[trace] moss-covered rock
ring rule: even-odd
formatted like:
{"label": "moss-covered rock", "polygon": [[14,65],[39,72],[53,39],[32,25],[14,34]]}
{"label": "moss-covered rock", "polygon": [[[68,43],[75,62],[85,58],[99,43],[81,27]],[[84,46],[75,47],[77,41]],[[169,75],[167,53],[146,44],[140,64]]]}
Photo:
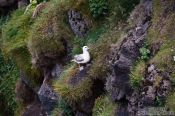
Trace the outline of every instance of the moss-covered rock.
{"label": "moss-covered rock", "polygon": [[91,115],[96,116],[111,116],[115,115],[115,111],[117,107],[117,104],[114,104],[110,99],[108,96],[103,95],[99,97],[98,97],[95,102],[95,104],[93,110],[93,114]]}

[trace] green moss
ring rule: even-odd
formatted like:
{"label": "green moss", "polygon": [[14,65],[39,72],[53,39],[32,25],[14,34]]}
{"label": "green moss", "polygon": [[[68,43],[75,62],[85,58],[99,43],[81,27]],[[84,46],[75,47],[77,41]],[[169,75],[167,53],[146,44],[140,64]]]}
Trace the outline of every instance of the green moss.
{"label": "green moss", "polygon": [[121,20],[121,22],[125,22],[128,17],[130,13],[134,8],[140,1],[141,0],[128,0],[130,1],[126,0],[109,0],[109,19],[108,17],[110,24],[114,25],[119,23]]}
{"label": "green moss", "polygon": [[71,65],[70,67],[65,70],[64,71],[60,77],[60,79],[54,83],[54,90],[60,95],[68,102],[70,103],[79,101],[84,99],[90,96],[91,94],[91,89],[93,82],[90,78],[88,78],[84,77],[84,81],[83,79],[81,82],[74,86],[72,86],[69,82],[70,79],[75,76],[78,71],[78,67],[75,65]]}
{"label": "green moss", "polygon": [[108,71],[109,67],[108,69],[108,62],[106,61],[107,57],[108,56],[110,52],[111,44],[112,44],[116,43],[117,44],[115,45],[120,44],[123,35],[122,34],[121,30],[111,29],[110,28],[107,32],[100,36],[100,38],[95,42],[97,43],[93,43],[88,45],[90,48],[90,52],[92,57],[93,63],[88,73],[88,77],[90,78],[104,80]]}
{"label": "green moss", "polygon": [[138,88],[140,87],[142,81],[143,81],[145,74],[146,65],[144,61],[140,61],[138,62],[137,62],[135,66],[131,69],[130,78],[130,83],[132,87],[137,89]]}
{"label": "green moss", "polygon": [[108,8],[108,1],[106,0],[89,0],[89,4],[91,12],[94,18],[97,18],[104,15],[106,12],[107,14]]}
{"label": "green moss", "polygon": [[[173,23],[175,20],[175,15],[172,9],[173,6],[172,6],[174,2],[173,0],[170,0],[166,2],[166,5],[163,5],[161,2],[161,0],[154,0],[153,3],[153,13],[152,24],[153,24],[151,28],[149,30],[148,36],[149,40],[148,38],[149,43],[163,43],[170,39],[173,39],[174,37],[175,32],[173,31],[175,28],[174,23]],[[165,16],[165,10],[169,12],[168,13],[167,12]]]}
{"label": "green moss", "polygon": [[61,115],[69,116],[73,116],[73,111],[71,107],[69,105],[64,99],[60,97],[56,106],[54,110],[52,111],[51,116],[63,116]]}
{"label": "green moss", "polygon": [[109,98],[109,97],[104,95],[99,97],[98,97],[95,102],[95,104],[93,110],[93,116],[113,116],[114,114],[114,110],[116,110],[117,106],[117,105],[112,103],[112,102]]}
{"label": "green moss", "polygon": [[[161,45],[160,49],[156,55],[151,59],[150,63],[152,63],[156,65],[157,67],[158,68],[163,71],[172,72],[170,73],[171,77],[171,79],[174,83],[175,66],[175,62],[173,61],[173,57],[175,54],[175,39],[174,41],[175,35],[175,31],[174,33],[175,25],[174,23],[175,19],[175,14],[173,10],[173,5],[174,1],[172,0],[166,1],[166,3],[162,4],[161,0],[154,0],[153,3],[153,14],[152,25],[149,30],[148,33],[148,40],[151,46],[152,45],[154,48],[154,44],[157,43],[161,43]],[[166,11],[167,13],[164,12]]]}
{"label": "green moss", "polygon": [[68,11],[72,9],[77,10],[85,14],[85,17],[88,17],[89,21],[91,19],[89,16],[90,12],[88,8],[87,7],[87,2],[86,0],[80,1],[82,0],[71,0],[59,1],[55,0],[48,3],[46,8],[38,19],[37,19],[32,27],[32,30],[29,37],[28,47],[32,56],[32,57],[36,58],[38,57],[47,55],[48,56],[54,56],[60,57],[65,55],[65,53],[66,49],[64,45],[64,41],[70,43],[71,41],[74,37],[72,32],[68,23],[67,14]]}
{"label": "green moss", "polygon": [[99,37],[107,31],[105,30],[109,30],[108,29],[104,24],[100,26],[94,26],[90,31],[86,37],[82,39],[83,38],[76,38],[78,37],[74,38],[73,43],[73,48],[72,53],[73,55],[77,54],[82,53],[82,50],[81,50],[83,46],[90,44],[94,44],[99,40],[97,39],[102,39]]}
{"label": "green moss", "polygon": [[173,49],[169,48],[164,49],[160,50],[157,54],[151,61],[151,63],[154,63],[157,67],[158,68],[163,71],[166,71],[168,69],[174,69],[175,64],[173,60],[173,52],[171,50]]}
{"label": "green moss", "polygon": [[37,69],[31,69],[32,64],[31,63],[31,57],[27,47],[27,44],[29,33],[31,29],[31,25],[33,24],[33,20],[31,19],[32,13],[32,11],[29,11],[29,13],[25,14],[23,9],[19,9],[15,11],[14,11],[11,16],[7,23],[3,26],[2,33],[2,39],[3,43],[2,44],[2,48],[4,55],[8,57],[12,57],[15,61],[18,67],[27,74],[27,76],[31,77],[35,83],[40,83],[41,80],[40,75],[40,71]]}
{"label": "green moss", "polygon": [[175,98],[174,100],[175,96],[175,92],[172,92],[168,97],[166,101],[166,105],[170,110],[171,111],[175,112]]}
{"label": "green moss", "polygon": [[73,50],[72,55],[77,54],[82,52],[81,49],[82,46],[86,45],[90,48],[90,52],[92,59],[93,62],[90,69],[87,73],[84,78],[78,85],[74,86],[70,85],[69,82],[70,79],[75,76],[75,75],[78,71],[78,67],[75,65],[71,65],[66,69],[64,71],[61,75],[61,79],[57,80],[58,81],[54,84],[54,88],[58,94],[62,96],[67,101],[70,103],[74,101],[77,101],[82,100],[90,96],[92,91],[91,92],[91,88],[95,79],[105,80],[109,67],[108,68],[108,63],[106,60],[107,57],[110,52],[111,44],[117,43],[116,44],[120,45],[124,35],[121,30],[123,29],[123,23],[117,27],[116,24],[114,29],[111,29],[107,26],[104,25],[109,23],[107,21],[106,23],[102,23],[99,27],[99,25],[95,25],[93,29],[88,33],[87,37],[83,39],[75,38],[73,41]]}
{"label": "green moss", "polygon": [[9,21],[4,25],[2,30],[3,46],[3,51],[5,54],[9,54],[13,52],[13,50],[17,49],[26,45],[26,39],[28,35],[30,29],[29,29],[32,22],[30,18],[31,18],[32,13],[31,13],[24,15],[24,10],[20,9],[18,10],[17,10],[13,12],[11,17]]}

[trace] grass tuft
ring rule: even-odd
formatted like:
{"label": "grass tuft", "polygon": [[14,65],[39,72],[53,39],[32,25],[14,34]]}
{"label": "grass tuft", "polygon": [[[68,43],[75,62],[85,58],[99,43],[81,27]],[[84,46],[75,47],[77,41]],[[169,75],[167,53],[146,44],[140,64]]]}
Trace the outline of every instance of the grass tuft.
{"label": "grass tuft", "polygon": [[112,102],[109,98],[109,97],[104,95],[99,97],[98,97],[95,102],[95,104],[93,110],[93,114],[91,115],[96,116],[110,116],[114,115],[115,111],[114,113],[115,109],[116,111],[117,105],[113,103]]}
{"label": "grass tuft", "polygon": [[137,62],[135,66],[131,69],[130,78],[130,83],[133,88],[138,89],[140,87],[141,83],[144,79],[145,73],[146,65],[144,61],[141,61]]}

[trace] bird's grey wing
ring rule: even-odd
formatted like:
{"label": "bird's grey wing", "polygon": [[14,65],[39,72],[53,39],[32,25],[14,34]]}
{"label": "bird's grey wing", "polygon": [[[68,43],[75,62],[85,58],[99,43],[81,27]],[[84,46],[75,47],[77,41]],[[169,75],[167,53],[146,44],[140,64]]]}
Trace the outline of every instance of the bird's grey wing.
{"label": "bird's grey wing", "polygon": [[77,62],[80,62],[84,60],[82,56],[83,55],[75,55],[74,58]]}

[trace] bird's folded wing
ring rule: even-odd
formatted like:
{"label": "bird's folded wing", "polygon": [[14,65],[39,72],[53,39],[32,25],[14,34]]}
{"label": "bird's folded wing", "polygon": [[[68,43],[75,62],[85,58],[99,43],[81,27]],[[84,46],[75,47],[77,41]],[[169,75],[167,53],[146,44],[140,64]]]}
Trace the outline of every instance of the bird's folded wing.
{"label": "bird's folded wing", "polygon": [[84,60],[82,55],[75,55],[74,58],[76,61],[80,62]]}

